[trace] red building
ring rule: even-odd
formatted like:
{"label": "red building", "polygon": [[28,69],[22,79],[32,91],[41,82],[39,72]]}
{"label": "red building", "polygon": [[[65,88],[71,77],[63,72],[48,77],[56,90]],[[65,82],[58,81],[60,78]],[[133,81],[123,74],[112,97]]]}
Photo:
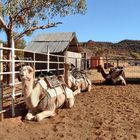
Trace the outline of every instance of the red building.
{"label": "red building", "polygon": [[90,62],[90,68],[92,69],[97,68],[98,65],[103,65],[103,58],[101,57],[91,57]]}

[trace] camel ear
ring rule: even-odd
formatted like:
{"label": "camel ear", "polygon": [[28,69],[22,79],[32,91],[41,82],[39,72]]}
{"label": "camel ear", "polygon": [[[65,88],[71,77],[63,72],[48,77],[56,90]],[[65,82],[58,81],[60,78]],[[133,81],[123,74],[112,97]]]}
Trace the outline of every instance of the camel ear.
{"label": "camel ear", "polygon": [[26,67],[28,68],[29,72],[33,72],[33,68],[30,66]]}
{"label": "camel ear", "polygon": [[71,71],[76,68],[74,64],[70,63],[69,65],[70,67],[70,71]]}

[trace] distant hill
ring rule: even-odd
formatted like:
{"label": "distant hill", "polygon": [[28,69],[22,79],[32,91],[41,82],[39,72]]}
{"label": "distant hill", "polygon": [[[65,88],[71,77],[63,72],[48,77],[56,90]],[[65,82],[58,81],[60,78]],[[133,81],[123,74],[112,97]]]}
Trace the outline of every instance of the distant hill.
{"label": "distant hill", "polygon": [[110,58],[130,58],[132,53],[138,53],[136,54],[140,55],[140,40],[123,40],[117,43],[107,42],[97,42],[90,40],[88,42],[84,42],[80,43],[81,46],[85,52],[87,52],[91,53],[92,56],[108,56]]}

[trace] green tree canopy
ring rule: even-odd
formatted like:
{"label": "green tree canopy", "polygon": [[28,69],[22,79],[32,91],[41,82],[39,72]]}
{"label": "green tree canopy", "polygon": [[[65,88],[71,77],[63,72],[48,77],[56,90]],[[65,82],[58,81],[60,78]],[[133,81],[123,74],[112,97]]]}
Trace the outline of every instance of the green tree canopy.
{"label": "green tree canopy", "polygon": [[136,58],[134,59],[139,59],[140,57],[139,53],[133,52],[131,52],[131,57]]}
{"label": "green tree canopy", "polygon": [[[25,35],[29,35],[34,31],[38,29],[44,29],[52,27],[54,27],[59,24],[60,24],[60,22],[50,23],[50,18],[52,18],[55,16],[59,16],[63,17],[72,14],[78,14],[76,13],[84,14],[86,10],[86,0],[0,0],[0,29],[5,32],[7,37],[7,43],[9,48],[11,45],[11,39],[13,36],[13,32],[18,32],[17,36],[14,36],[14,40],[17,40]],[[45,21],[43,22],[38,22],[40,21]]]}

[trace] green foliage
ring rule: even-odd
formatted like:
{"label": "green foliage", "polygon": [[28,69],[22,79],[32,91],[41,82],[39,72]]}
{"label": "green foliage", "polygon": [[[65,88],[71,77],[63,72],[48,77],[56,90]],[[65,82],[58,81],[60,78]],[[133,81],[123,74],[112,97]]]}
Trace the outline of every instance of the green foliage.
{"label": "green foliage", "polygon": [[26,47],[26,43],[25,40],[21,39],[20,39],[19,40],[15,42],[15,48],[20,49],[24,49]]}
{"label": "green foliage", "polygon": [[[79,13],[84,14],[86,10],[86,0],[0,0],[0,28],[4,29],[4,31],[9,33],[9,31],[19,31],[19,36],[15,37],[15,39],[17,39],[23,37],[23,35],[27,34],[28,35],[32,33],[32,31],[39,29],[45,29],[51,27],[53,27],[57,25],[57,23],[50,24],[48,21],[55,16],[66,16],[71,14],[75,14]],[[21,28],[20,29],[20,30],[17,29]],[[46,22],[41,22],[44,21]]]}
{"label": "green foliage", "polygon": [[96,53],[95,51],[95,56],[100,57],[98,56],[103,56],[104,52],[102,48],[97,48]]}
{"label": "green foliage", "polygon": [[134,59],[139,59],[140,57],[139,53],[133,52],[131,52],[131,57],[136,58]]}
{"label": "green foliage", "polygon": [[[18,39],[20,40],[15,41],[15,48],[18,49],[24,49],[26,47],[26,43],[24,39],[22,38]],[[15,55],[19,57],[23,57],[24,56],[24,52],[20,51],[15,51]],[[17,36],[18,34],[19,33],[15,32],[14,31],[13,36]]]}

